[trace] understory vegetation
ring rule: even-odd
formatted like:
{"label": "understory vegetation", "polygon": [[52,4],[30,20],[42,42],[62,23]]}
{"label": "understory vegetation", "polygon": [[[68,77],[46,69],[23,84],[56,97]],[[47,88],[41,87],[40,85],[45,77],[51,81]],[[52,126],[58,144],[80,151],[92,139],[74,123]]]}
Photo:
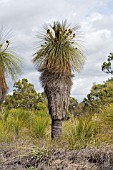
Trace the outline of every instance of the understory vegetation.
{"label": "understory vegetation", "polygon": [[34,143],[42,147],[44,146],[45,148],[52,147],[54,144],[54,147],[62,147],[66,149],[78,149],[88,147],[100,147],[107,144],[111,145],[113,140],[113,104],[111,104],[106,108],[97,113],[95,112],[90,113],[90,114],[78,116],[76,117],[71,114],[68,116],[71,117],[67,120],[63,121],[63,134],[59,141],[55,142],[52,143],[50,137],[51,120],[47,110],[34,111],[30,111],[22,109],[18,109],[4,110],[0,117],[0,142],[10,142],[19,140],[28,141],[31,143]]}
{"label": "understory vegetation", "polygon": [[38,147],[43,147],[47,149],[53,147],[69,149],[70,150],[75,149],[79,149],[89,147],[100,147],[104,145],[111,145],[113,140],[113,106],[112,102],[113,90],[113,80],[112,78],[101,84],[94,84],[91,91],[83,101],[83,102],[79,103],[75,98],[71,97],[70,98],[69,110],[63,122],[63,130],[61,138],[56,141],[51,141],[50,135],[51,133],[51,117],[50,117],[47,105],[48,105],[46,97],[44,93],[37,93],[35,90],[33,85],[29,83],[27,79],[20,80],[14,84],[14,89],[12,95],[7,95],[5,101],[2,105],[2,111],[0,115],[0,142],[2,143],[6,142],[25,141],[23,142],[29,141],[29,143],[38,145]]}

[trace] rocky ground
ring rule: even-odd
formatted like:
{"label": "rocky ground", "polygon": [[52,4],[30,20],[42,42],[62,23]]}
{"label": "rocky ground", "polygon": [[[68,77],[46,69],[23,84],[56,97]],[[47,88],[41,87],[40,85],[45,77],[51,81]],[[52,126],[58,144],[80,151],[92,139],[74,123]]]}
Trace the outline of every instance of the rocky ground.
{"label": "rocky ground", "polygon": [[78,150],[68,151],[53,149],[51,151],[41,150],[36,151],[36,147],[35,149],[28,148],[24,149],[23,153],[21,146],[20,148],[13,146],[7,147],[6,145],[2,145],[0,148],[0,170],[48,170],[113,170],[113,149],[108,148],[100,149],[84,149]]}

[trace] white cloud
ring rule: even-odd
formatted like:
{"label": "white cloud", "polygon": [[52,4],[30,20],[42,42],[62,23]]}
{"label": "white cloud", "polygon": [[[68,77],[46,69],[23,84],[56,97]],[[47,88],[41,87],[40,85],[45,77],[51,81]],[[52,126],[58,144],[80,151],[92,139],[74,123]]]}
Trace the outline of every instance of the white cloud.
{"label": "white cloud", "polygon": [[99,13],[95,13],[91,16],[91,20],[92,22],[103,19],[103,15]]}

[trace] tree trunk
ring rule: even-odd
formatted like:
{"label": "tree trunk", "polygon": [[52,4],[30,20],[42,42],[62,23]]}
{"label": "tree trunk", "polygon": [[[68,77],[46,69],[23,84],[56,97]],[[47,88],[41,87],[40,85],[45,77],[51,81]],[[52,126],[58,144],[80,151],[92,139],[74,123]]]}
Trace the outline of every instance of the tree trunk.
{"label": "tree trunk", "polygon": [[5,96],[7,92],[7,90],[8,88],[6,83],[4,74],[2,75],[0,75],[0,113],[2,110],[2,106],[1,106],[5,98]]}
{"label": "tree trunk", "polygon": [[59,139],[62,133],[62,120],[56,120],[52,119],[51,130],[51,138],[56,140]]}
{"label": "tree trunk", "polygon": [[2,112],[2,103],[0,101],[0,112]]}
{"label": "tree trunk", "polygon": [[51,73],[46,71],[42,73],[41,78],[40,78],[46,94],[48,100],[48,104],[49,114],[51,115],[52,123],[51,135],[52,139],[54,138],[58,139],[61,135],[62,131],[62,120],[65,119],[66,114],[67,114],[69,103],[70,92],[72,84],[71,77],[72,76],[68,76],[56,73]]}

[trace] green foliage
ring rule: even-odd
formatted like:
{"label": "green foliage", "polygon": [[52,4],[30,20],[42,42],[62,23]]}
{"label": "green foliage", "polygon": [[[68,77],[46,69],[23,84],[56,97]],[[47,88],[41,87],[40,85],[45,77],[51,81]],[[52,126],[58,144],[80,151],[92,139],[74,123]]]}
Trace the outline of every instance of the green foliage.
{"label": "green foliage", "polygon": [[38,159],[46,155],[47,157],[48,153],[47,149],[43,148],[38,148],[33,150],[32,151],[30,154],[32,156],[37,158]]}
{"label": "green foliage", "polygon": [[103,124],[101,124],[107,127],[105,128],[111,129],[109,128],[113,128],[113,104],[110,104],[108,108],[107,106],[107,109],[104,110],[100,116],[101,122],[103,122]]}
{"label": "green foliage", "polygon": [[113,53],[109,53],[111,54],[108,56],[107,62],[104,62],[102,66],[102,71],[105,71],[103,72],[108,73],[113,74],[112,66],[113,54]]}
{"label": "green foliage", "polygon": [[83,102],[79,103],[78,102],[75,98],[71,97],[70,98],[69,109],[69,113],[73,115],[75,116],[73,117],[82,116],[80,115],[84,114],[84,103]]}
{"label": "green foliage", "polygon": [[33,137],[40,138],[42,138],[46,136],[46,133],[47,127],[50,121],[49,122],[49,117],[48,120],[46,116],[46,118],[44,117],[38,117],[37,119],[36,117],[34,121],[33,121],[31,133]]}
{"label": "green foliage", "polygon": [[39,42],[41,38],[42,45],[36,48],[38,48],[38,49],[33,58],[33,61],[38,69],[38,70],[42,72],[46,70],[46,69],[50,72],[60,73],[64,73],[68,75],[72,74],[71,73],[71,69],[76,71],[80,71],[84,63],[84,57],[80,49],[79,41],[78,43],[77,40],[77,32],[78,28],[77,26],[74,28],[70,28],[70,24],[69,26],[66,21],[64,21],[61,23],[57,21],[58,22],[54,22],[53,25],[48,25],[45,29],[46,32],[45,32],[39,36]]}
{"label": "green foliage", "polygon": [[113,127],[113,104],[111,104],[108,110],[105,111],[105,116],[106,114],[105,118],[105,122],[106,121],[108,125]]}
{"label": "green foliage", "polygon": [[[47,104],[45,103],[39,102],[37,106],[37,111],[34,113],[38,115],[36,116],[44,117],[48,117],[49,116],[48,107],[47,109]],[[47,101],[46,100],[46,102],[47,102]]]}
{"label": "green foliage", "polygon": [[94,146],[98,146],[96,147],[106,145],[112,145],[113,143],[113,104],[111,104],[99,112],[99,114],[95,114],[95,116],[94,120],[95,120],[99,131],[97,132],[99,132],[96,136],[94,140]]}
{"label": "green foliage", "polygon": [[87,109],[88,108],[92,110],[99,111],[99,109],[103,108],[104,107],[113,102],[113,78],[110,78],[112,79],[108,79],[105,83],[104,81],[104,84],[94,84],[90,92],[91,93],[87,95],[87,98],[84,98],[84,103]]}
{"label": "green foliage", "polygon": [[9,35],[8,34],[8,30],[2,30],[1,28],[0,32],[1,30],[0,39],[0,75],[3,75],[4,74],[4,70],[6,74],[10,76],[11,76],[11,77],[14,81],[16,77],[20,72],[21,74],[21,63],[19,58],[15,53],[10,50],[10,41],[7,39]]}
{"label": "green foliage", "polygon": [[[110,106],[100,112],[100,114],[87,115],[83,116],[84,115],[75,118],[72,114],[69,120],[63,122],[63,136],[59,142],[53,144],[54,147],[61,147],[62,149],[62,146],[67,149],[79,149],[87,147],[98,147],[106,144],[106,143],[111,145],[113,141],[113,104],[110,104]],[[48,134],[50,134],[50,125],[51,123],[49,115],[45,111],[41,116],[38,111],[30,111],[19,109],[12,109],[8,111],[6,111],[1,115],[0,120],[0,142],[8,142],[10,141],[19,139],[20,140],[24,139],[24,141],[31,140],[31,142],[36,142],[38,146],[42,146],[43,148],[43,145],[51,148],[51,143],[48,139]],[[32,155],[39,157],[43,154],[41,151],[37,152],[33,151]]]}
{"label": "green foliage", "polygon": [[4,104],[8,109],[15,108],[20,108],[29,109],[27,110],[32,109],[36,109],[34,110],[41,108],[37,106],[40,105],[37,103],[42,103],[42,106],[44,102],[45,103],[44,107],[46,107],[47,101],[44,93],[37,93],[34,88],[34,85],[29,83],[28,84],[28,80],[24,78],[25,79],[19,80],[20,81],[14,83],[14,87],[15,89],[13,91],[13,95],[9,95],[7,96]]}
{"label": "green foliage", "polygon": [[32,165],[31,167],[27,168],[27,170],[36,170],[36,167],[35,169]]}
{"label": "green foliage", "polygon": [[78,101],[73,97],[70,97],[69,110],[69,111],[72,115],[73,113],[74,115],[75,109],[78,105]]}
{"label": "green foliage", "polygon": [[22,138],[23,134],[27,137],[27,136],[30,137],[30,136],[34,137],[41,138],[47,135],[46,134],[46,133],[48,125],[50,121],[49,115],[49,113],[47,117],[46,113],[47,114],[45,111],[42,115],[37,114],[37,112],[24,110],[22,109],[11,109],[10,111],[6,110],[2,115],[0,121],[1,132],[0,134],[1,140],[4,139],[4,135],[7,136],[5,135],[11,136],[9,137],[13,139],[18,138]]}
{"label": "green foliage", "polygon": [[6,128],[7,133],[11,132],[15,133],[13,134],[18,137],[19,135],[19,134],[24,127],[28,128],[30,126],[31,122],[31,117],[32,119],[31,114],[31,112],[22,110],[20,109],[12,109],[11,111],[7,111],[3,114],[2,119],[4,124],[5,130]]}
{"label": "green foliage", "polygon": [[[44,148],[42,148],[38,149],[40,148],[36,148],[32,150],[33,151],[29,153],[29,156],[33,156],[31,157],[39,159],[42,158],[44,156],[48,156],[48,151]],[[30,166],[30,167],[26,169],[28,170],[36,170],[36,167],[34,166]]]}
{"label": "green foliage", "polygon": [[65,127],[64,135],[66,139],[66,140],[68,143],[68,147],[71,149],[76,149],[83,148],[89,145],[93,140],[97,132],[97,125],[96,123],[91,116],[83,117],[83,116],[79,118],[76,118],[76,121],[73,117],[68,124],[68,126],[66,123],[64,129]]}

